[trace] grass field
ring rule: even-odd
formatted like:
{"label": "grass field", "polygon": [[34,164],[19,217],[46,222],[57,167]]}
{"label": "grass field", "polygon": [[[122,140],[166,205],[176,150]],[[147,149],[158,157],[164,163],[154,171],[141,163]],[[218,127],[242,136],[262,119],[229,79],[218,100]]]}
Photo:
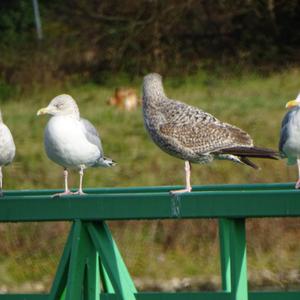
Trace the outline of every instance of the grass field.
{"label": "grass field", "polygon": [[[133,81],[113,79],[105,85],[88,84],[57,86],[42,88],[3,99],[1,105],[4,120],[13,133],[17,149],[15,162],[4,170],[4,189],[39,188],[63,188],[62,168],[49,161],[43,149],[43,130],[48,118],[36,116],[37,109],[47,105],[54,96],[63,93],[69,93],[77,100],[82,116],[89,119],[99,129],[104,147],[105,154],[118,162],[117,167],[110,169],[90,169],[85,172],[84,187],[103,187],[183,184],[184,180],[183,162],[165,154],[151,142],[143,126],[141,109],[134,112],[127,113],[106,105],[106,100],[113,92],[114,88],[120,85],[130,85],[140,90],[141,79]],[[297,95],[300,84],[300,69],[291,69],[286,71],[266,76],[256,74],[228,75],[217,75],[202,73],[186,78],[166,78],[165,83],[166,94],[171,97],[202,108],[222,120],[236,125],[249,132],[258,146],[277,148],[281,120],[285,112],[285,103]],[[118,224],[112,224],[113,230],[132,273],[137,278],[154,278],[193,277],[200,273],[209,282],[218,271],[218,240],[215,222],[195,221],[183,221],[179,227],[175,222],[156,222],[138,225],[130,223],[125,226]],[[1,225],[1,231],[4,237],[0,247],[0,282],[10,286],[33,279],[38,279],[49,284],[50,280],[48,273],[53,274],[67,225],[62,224],[54,225],[18,224],[16,225]],[[258,285],[265,278],[270,278],[270,282],[277,283],[283,278],[279,285],[284,287],[288,273],[299,269],[300,265],[297,255],[300,251],[299,239],[300,231],[300,222],[296,220],[264,220],[257,222],[248,222],[249,242],[249,268]],[[297,180],[296,167],[287,167],[284,161],[256,160],[262,170],[256,171],[248,167],[223,161],[204,166],[194,165],[192,172],[192,184],[227,183],[282,182]],[[71,172],[70,183],[73,188],[78,186],[78,174]],[[149,256],[144,256],[145,248],[150,252]],[[38,240],[38,248],[32,241]]]}
{"label": "grass field", "polygon": [[[15,139],[17,150],[16,158],[14,164],[5,170],[5,188],[56,188],[62,186],[62,170],[46,157],[43,146],[43,130],[48,118],[36,116],[37,109],[48,104],[53,97],[61,93],[69,93],[77,100],[82,116],[93,122],[100,132],[106,155],[111,157],[118,162],[118,166],[112,169],[91,169],[86,172],[85,186],[122,186],[178,184],[183,183],[183,162],[173,158],[164,153],[151,142],[144,128],[140,109],[135,112],[127,113],[106,105],[106,100],[113,92],[114,82],[107,86],[101,86],[90,84],[40,89],[34,92],[6,99],[1,104],[5,122],[10,127]],[[298,91],[299,82],[299,70],[294,69],[283,73],[264,77],[253,74],[248,75],[216,78],[201,74],[183,79],[166,79],[166,91],[169,96],[199,107],[213,114],[221,120],[237,125],[250,133],[257,145],[277,148],[280,124],[282,118],[285,112],[285,105],[286,101],[293,98]],[[247,182],[268,182],[294,180],[296,176],[296,170],[288,171],[284,162],[262,161],[258,163],[263,168],[258,172],[246,167],[226,162],[216,163],[206,166],[194,166],[192,180],[193,184]],[[77,185],[77,174],[70,177],[73,186]],[[132,83],[140,91],[141,80]],[[131,84],[125,81],[125,85]]]}

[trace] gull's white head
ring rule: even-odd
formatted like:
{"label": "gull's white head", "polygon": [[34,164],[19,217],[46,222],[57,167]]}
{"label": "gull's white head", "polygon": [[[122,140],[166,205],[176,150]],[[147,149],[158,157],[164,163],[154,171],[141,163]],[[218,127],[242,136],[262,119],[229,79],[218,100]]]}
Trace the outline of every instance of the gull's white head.
{"label": "gull's white head", "polygon": [[289,109],[296,107],[300,107],[300,93],[299,93],[296,99],[289,101],[286,103],[286,108],[290,108]]}
{"label": "gull's white head", "polygon": [[51,100],[48,106],[44,108],[42,108],[37,112],[37,116],[45,114],[48,114],[56,116],[60,116],[64,115],[73,116],[77,118],[79,118],[79,109],[75,101],[71,96],[66,94],[62,94],[62,95],[57,96]]}

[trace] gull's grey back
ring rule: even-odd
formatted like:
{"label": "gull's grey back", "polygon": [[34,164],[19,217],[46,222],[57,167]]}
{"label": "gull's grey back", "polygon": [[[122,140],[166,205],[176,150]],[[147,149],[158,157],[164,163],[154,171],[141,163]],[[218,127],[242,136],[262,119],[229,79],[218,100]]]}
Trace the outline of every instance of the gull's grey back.
{"label": "gull's grey back", "polygon": [[291,110],[287,112],[284,117],[281,124],[280,136],[279,147],[280,154],[284,156],[285,155],[283,151],[283,147],[287,140],[289,136],[288,129],[288,124],[292,117],[295,112],[294,110]]}
{"label": "gull's grey back", "polygon": [[86,119],[82,118],[81,117],[80,121],[84,129],[84,132],[86,137],[89,142],[97,146],[99,149],[101,153],[101,155],[103,155],[103,151],[101,141],[98,133],[96,128],[93,126],[91,122]]}

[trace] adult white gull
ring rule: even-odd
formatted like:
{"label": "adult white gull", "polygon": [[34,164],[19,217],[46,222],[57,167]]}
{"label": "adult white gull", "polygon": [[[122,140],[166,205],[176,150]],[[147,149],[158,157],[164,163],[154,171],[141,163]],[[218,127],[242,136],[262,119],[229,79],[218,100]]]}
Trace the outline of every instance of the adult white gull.
{"label": "adult white gull", "polygon": [[[85,169],[89,167],[111,167],[116,164],[113,160],[104,156],[100,138],[96,129],[89,121],[80,117],[79,109],[75,101],[70,95],[63,94],[54,98],[47,107],[39,109],[37,115],[49,114],[52,115],[45,129],[44,138],[44,143],[47,155],[50,159],[64,168],[64,174],[65,188],[64,192],[55,195],[59,196],[71,194],[84,194],[82,187],[83,174]],[[79,184],[79,188],[77,192],[73,193],[68,189],[68,168],[79,170],[80,179]]]}
{"label": "adult white gull", "polygon": [[2,188],[3,184],[3,180],[2,167],[7,165],[11,163],[13,160],[15,155],[15,151],[16,149],[12,135],[9,129],[3,122],[1,111],[0,112],[0,196],[4,195],[3,194]]}
{"label": "adult white gull", "polygon": [[287,165],[293,165],[297,163],[298,167],[298,179],[295,186],[296,190],[300,188],[300,92],[296,99],[291,101],[287,102],[286,106],[289,110],[284,117],[282,121],[281,128],[279,145],[279,149],[280,153],[283,158],[287,158]]}

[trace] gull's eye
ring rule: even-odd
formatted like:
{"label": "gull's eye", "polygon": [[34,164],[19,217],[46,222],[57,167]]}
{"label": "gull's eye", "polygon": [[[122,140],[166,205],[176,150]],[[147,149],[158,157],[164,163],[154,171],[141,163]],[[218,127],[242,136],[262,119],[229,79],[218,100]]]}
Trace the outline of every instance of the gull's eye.
{"label": "gull's eye", "polygon": [[63,106],[63,104],[61,103],[57,103],[55,106],[56,108],[61,109]]}

